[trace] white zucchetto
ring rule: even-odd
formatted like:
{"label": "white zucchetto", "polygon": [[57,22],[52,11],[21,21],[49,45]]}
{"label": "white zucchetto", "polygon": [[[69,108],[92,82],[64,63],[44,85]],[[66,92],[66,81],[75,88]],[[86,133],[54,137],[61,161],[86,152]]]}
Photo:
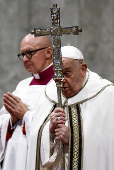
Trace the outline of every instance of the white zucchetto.
{"label": "white zucchetto", "polygon": [[73,46],[68,46],[70,45],[61,47],[62,58],[63,57],[75,59],[84,59],[84,58],[80,50]]}

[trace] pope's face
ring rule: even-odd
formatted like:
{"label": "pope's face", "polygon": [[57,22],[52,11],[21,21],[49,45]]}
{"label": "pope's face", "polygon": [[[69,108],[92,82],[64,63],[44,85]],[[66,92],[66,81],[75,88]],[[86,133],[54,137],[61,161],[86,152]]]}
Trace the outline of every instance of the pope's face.
{"label": "pope's face", "polygon": [[63,68],[63,73],[64,77],[63,84],[62,92],[65,97],[69,98],[73,96],[77,93],[78,93],[82,86],[84,78],[86,74],[87,65],[84,63],[81,64],[78,60],[76,60],[68,58],[62,58]]}
{"label": "pope's face", "polygon": [[[27,71],[33,74],[36,74],[40,72],[44,69],[45,69],[47,65],[46,65],[47,63],[46,62],[47,52],[48,48],[44,49],[43,49],[39,51],[34,52],[32,58],[30,59],[27,58],[26,55],[23,57],[23,62],[25,67]],[[42,41],[41,43],[42,39],[40,38],[36,40],[33,36],[30,35],[28,36],[24,39],[23,40],[21,43],[21,53],[24,53],[36,50],[42,48],[44,48]]]}

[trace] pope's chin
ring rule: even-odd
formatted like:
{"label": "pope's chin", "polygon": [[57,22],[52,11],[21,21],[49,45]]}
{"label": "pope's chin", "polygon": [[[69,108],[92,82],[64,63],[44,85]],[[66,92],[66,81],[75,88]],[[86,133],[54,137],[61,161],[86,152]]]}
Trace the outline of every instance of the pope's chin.
{"label": "pope's chin", "polygon": [[74,96],[74,94],[75,96],[77,92],[73,91],[69,88],[67,87],[63,87],[62,89],[62,93],[66,98],[70,98]]}
{"label": "pope's chin", "polygon": [[67,88],[62,88],[62,93],[66,98],[70,98],[72,95],[71,96],[71,91]]}

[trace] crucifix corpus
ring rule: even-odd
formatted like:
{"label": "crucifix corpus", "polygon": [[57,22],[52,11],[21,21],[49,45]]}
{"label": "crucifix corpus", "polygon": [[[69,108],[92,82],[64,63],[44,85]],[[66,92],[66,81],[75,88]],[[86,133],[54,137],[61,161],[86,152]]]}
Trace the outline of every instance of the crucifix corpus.
{"label": "crucifix corpus", "polygon": [[[51,9],[51,13],[52,25],[51,27],[46,29],[44,28],[33,28],[35,29],[31,31],[31,34],[34,34],[35,37],[42,36],[51,35],[53,38],[53,59],[54,77],[54,81],[56,82],[58,98],[58,106],[62,108],[61,91],[63,75],[62,74],[62,63],[61,46],[61,38],[60,38],[63,34],[74,35],[78,35],[80,31],[81,33],[82,31],[82,29],[79,29],[78,26],[66,27],[62,28],[64,27],[60,26],[60,8],[56,5],[58,4],[53,4],[53,8],[49,8]],[[62,160],[61,162],[62,166],[61,170],[65,170],[64,165],[63,145],[61,143],[61,156]]]}

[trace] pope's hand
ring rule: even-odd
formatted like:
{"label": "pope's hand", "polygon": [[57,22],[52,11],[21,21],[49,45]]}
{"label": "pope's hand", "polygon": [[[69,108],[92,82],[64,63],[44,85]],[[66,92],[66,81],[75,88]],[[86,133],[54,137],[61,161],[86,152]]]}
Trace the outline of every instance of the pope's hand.
{"label": "pope's hand", "polygon": [[55,112],[52,112],[51,116],[50,125],[50,133],[54,133],[56,128],[58,124],[65,124],[65,111],[61,108],[57,108],[53,111]]}
{"label": "pope's hand", "polygon": [[25,113],[29,110],[26,104],[22,102],[20,98],[16,96],[15,96],[9,92],[6,94],[4,94],[3,101],[4,101],[4,105],[6,109],[10,114],[12,117],[12,123],[15,124],[19,119],[22,120]]}
{"label": "pope's hand", "polygon": [[55,135],[57,140],[61,141],[63,144],[68,145],[69,143],[69,129],[66,125],[62,124],[58,124],[55,130]]}

